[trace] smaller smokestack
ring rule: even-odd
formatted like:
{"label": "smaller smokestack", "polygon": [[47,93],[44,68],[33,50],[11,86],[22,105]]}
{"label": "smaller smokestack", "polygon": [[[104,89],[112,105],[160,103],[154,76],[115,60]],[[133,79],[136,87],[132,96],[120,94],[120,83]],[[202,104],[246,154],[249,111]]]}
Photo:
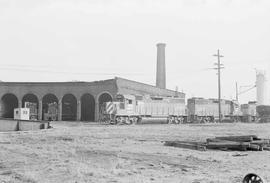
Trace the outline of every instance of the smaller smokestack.
{"label": "smaller smokestack", "polygon": [[165,89],[166,87],[166,75],[165,58],[165,48],[166,44],[164,43],[158,43],[157,46],[157,62],[156,79],[156,85],[157,87]]}

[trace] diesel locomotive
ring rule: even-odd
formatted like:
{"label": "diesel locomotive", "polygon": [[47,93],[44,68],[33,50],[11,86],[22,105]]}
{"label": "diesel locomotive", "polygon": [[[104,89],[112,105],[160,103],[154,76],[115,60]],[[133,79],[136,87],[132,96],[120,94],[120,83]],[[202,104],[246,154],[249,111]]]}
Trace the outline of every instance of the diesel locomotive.
{"label": "diesel locomotive", "polygon": [[148,120],[154,121],[158,121],[168,123],[182,123],[187,120],[185,101],[185,98],[173,97],[162,97],[146,95],[142,96],[143,95],[117,95],[116,100],[111,102],[106,102],[102,104],[100,111],[100,121],[107,122],[114,124],[124,124],[141,123]]}
{"label": "diesel locomotive", "polygon": [[[218,105],[218,99],[207,99],[194,97],[187,100],[187,106],[185,103],[185,98],[173,97],[165,97],[145,95],[134,95],[127,94],[123,95],[118,95],[114,101],[103,103],[100,107],[99,121],[114,124],[139,124],[147,121],[151,123],[159,122],[162,123],[172,123],[176,124],[190,122],[200,123],[217,121],[219,116]],[[232,122],[236,121],[249,122],[256,121],[256,102],[250,102],[247,104],[240,105],[238,102],[229,100],[221,100],[221,116],[223,122]]]}

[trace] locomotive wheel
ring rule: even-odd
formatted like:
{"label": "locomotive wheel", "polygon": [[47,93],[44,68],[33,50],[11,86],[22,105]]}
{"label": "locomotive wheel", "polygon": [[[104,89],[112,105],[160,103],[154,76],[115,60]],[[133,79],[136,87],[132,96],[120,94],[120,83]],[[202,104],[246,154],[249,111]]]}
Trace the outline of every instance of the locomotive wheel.
{"label": "locomotive wheel", "polygon": [[133,120],[133,124],[137,124],[138,122],[138,117],[133,117],[132,122]]}
{"label": "locomotive wheel", "polygon": [[141,124],[142,118],[138,117],[137,116],[137,120],[136,124]]}
{"label": "locomotive wheel", "polygon": [[177,124],[177,120],[174,116],[172,119],[172,124]]}
{"label": "locomotive wheel", "polygon": [[132,122],[132,118],[126,117],[124,119],[124,123],[128,125],[130,125],[134,122]]}
{"label": "locomotive wheel", "polygon": [[168,124],[172,124],[173,122],[172,118],[170,116],[168,119]]}
{"label": "locomotive wheel", "polygon": [[117,123],[113,120],[110,120],[108,124],[109,124],[113,125]]}
{"label": "locomotive wheel", "polygon": [[182,124],[184,120],[182,117],[180,117],[176,120],[178,120],[178,124]]}
{"label": "locomotive wheel", "polygon": [[128,119],[126,120],[128,125],[129,125],[133,124],[133,120],[132,119]]}
{"label": "locomotive wheel", "polygon": [[120,124],[121,122],[121,117],[116,117],[115,120],[115,124]]}
{"label": "locomotive wheel", "polygon": [[249,174],[247,174],[244,178],[242,182],[243,183],[265,183],[265,182],[262,178],[255,174],[251,173]]}

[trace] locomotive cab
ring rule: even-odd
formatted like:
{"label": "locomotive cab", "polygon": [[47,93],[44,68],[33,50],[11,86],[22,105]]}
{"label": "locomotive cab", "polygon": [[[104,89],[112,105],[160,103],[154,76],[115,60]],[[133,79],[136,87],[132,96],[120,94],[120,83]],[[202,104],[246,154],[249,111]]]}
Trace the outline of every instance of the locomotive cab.
{"label": "locomotive cab", "polygon": [[138,119],[136,118],[135,120],[136,112],[135,114],[136,108],[136,103],[135,96],[129,95],[117,95],[116,98],[116,100],[112,102],[106,102],[102,105],[101,116],[101,121],[113,123],[123,123],[130,124],[137,121]]}
{"label": "locomotive cab", "polygon": [[121,95],[121,97],[118,96],[116,100],[116,102],[119,104],[115,106],[117,107],[117,109],[117,111],[116,109],[118,115],[124,115],[128,116],[134,114],[134,110],[136,106],[135,105],[136,103],[135,96],[129,95]]}

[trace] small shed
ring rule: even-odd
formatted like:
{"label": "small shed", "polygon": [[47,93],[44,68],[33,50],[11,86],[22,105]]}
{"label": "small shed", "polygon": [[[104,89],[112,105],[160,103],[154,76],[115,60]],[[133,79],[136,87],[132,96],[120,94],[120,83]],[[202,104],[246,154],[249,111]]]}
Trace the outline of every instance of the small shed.
{"label": "small shed", "polygon": [[29,120],[30,116],[30,109],[28,108],[15,108],[14,111],[14,119],[17,120]]}

